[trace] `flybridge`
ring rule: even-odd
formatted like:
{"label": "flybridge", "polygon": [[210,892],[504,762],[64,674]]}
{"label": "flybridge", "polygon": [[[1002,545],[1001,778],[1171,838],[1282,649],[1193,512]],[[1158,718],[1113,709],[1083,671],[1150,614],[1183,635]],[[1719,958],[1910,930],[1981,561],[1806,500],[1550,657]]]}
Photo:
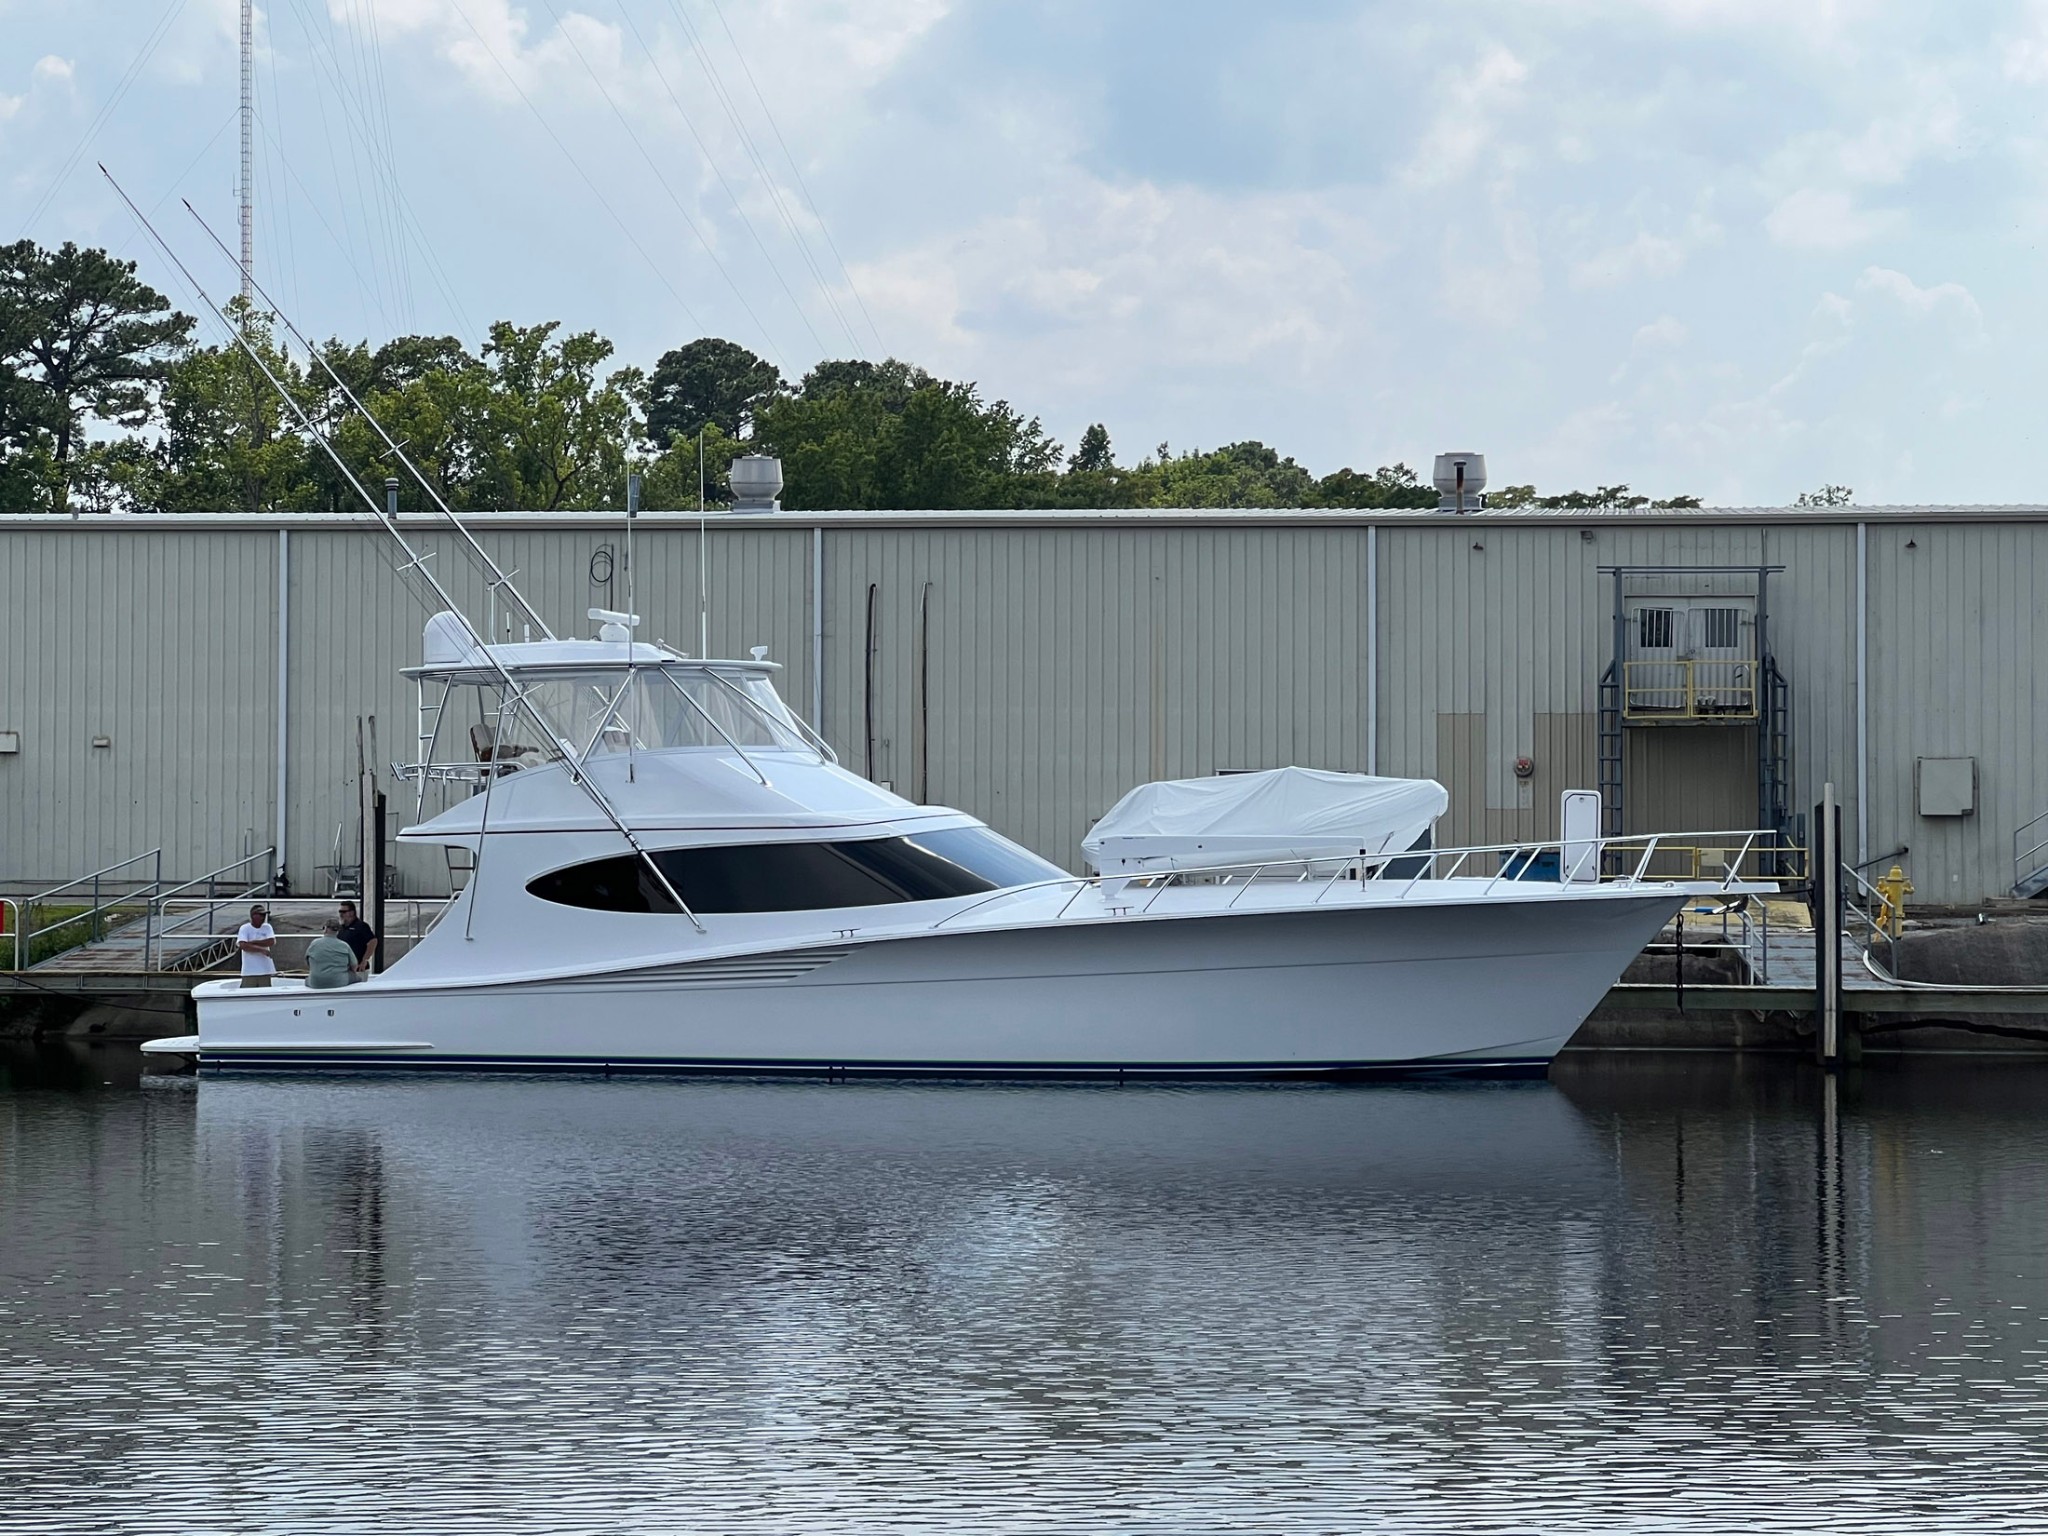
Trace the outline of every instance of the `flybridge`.
{"label": "flybridge", "polygon": [[595,799],[601,794],[582,771],[599,759],[623,758],[631,782],[633,760],[641,754],[707,750],[729,753],[765,787],[772,783],[760,754],[801,754],[808,762],[837,762],[830,747],[788,709],[771,682],[778,665],[766,659],[764,646],[748,661],[690,658],[661,645],[618,639],[569,639],[478,645],[453,611],[430,618],[423,635],[424,664],[404,671],[419,687],[419,759],[393,770],[418,786],[416,813],[424,815],[427,784],[462,784],[487,791],[503,775],[561,764]]}

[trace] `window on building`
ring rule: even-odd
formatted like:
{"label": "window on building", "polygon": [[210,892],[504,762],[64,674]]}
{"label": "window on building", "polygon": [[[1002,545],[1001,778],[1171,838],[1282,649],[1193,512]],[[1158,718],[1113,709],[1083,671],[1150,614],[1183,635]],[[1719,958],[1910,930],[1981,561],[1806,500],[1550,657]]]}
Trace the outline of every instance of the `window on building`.
{"label": "window on building", "polygon": [[1669,608],[1642,607],[1638,611],[1638,647],[1644,649],[1671,649],[1673,642],[1673,610]]}
{"label": "window on building", "polygon": [[[985,827],[943,829],[913,836],[816,843],[768,843],[665,850],[652,855],[664,875],[691,910],[704,914],[799,911],[895,904],[980,894],[1065,876],[1063,871]],[[676,910],[667,893],[639,856],[621,855],[560,869],[529,882],[528,892],[544,900],[570,906],[621,913],[667,913]]]}
{"label": "window on building", "polygon": [[1741,610],[1731,607],[1711,607],[1702,610],[1702,647],[1711,650],[1732,650],[1738,648],[1740,631]]}

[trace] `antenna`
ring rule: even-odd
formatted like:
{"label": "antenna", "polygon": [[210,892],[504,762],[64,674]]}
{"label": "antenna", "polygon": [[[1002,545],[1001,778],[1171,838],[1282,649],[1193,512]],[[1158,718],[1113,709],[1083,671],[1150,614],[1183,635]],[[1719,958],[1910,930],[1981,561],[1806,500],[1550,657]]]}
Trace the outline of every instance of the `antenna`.
{"label": "antenna", "polygon": [[638,471],[629,470],[627,478],[626,517],[624,544],[624,569],[627,612],[637,612],[634,601],[634,580],[632,562],[632,543],[633,527],[638,515],[641,493],[641,477]]}
{"label": "antenna", "polygon": [[704,425],[700,423],[698,447],[699,469],[699,561],[700,659],[708,659],[708,584],[706,560],[706,521]]}
{"label": "antenna", "polygon": [[[367,421],[371,428],[464,540],[470,553],[489,572],[492,593],[502,587],[532,625],[537,626],[547,640],[557,636],[512,582],[513,574],[503,571],[404,451],[402,444],[392,438],[316,347],[245,268],[244,279],[293,338],[303,346],[352,407]],[[188,200],[180,199],[186,209],[224,255],[229,254],[226,246]],[[161,247],[163,242],[150,225],[144,224]]]}
{"label": "antenna", "polygon": [[240,185],[239,189],[240,275],[240,296],[245,309],[252,304],[253,282],[253,117],[254,113],[253,46],[253,0],[240,0]]}

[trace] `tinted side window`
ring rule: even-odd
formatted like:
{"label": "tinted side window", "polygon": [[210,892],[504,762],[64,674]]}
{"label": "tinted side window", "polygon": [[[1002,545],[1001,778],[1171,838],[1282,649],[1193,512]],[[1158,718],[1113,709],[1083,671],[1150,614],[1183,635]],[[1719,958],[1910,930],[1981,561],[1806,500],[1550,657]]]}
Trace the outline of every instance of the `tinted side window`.
{"label": "tinted side window", "polygon": [[[979,894],[1061,876],[1061,871],[984,828],[957,828],[906,838],[868,839],[816,844],[776,843],[667,850],[654,855],[664,874],[691,909],[708,914],[813,910],[891,904]],[[639,857],[623,855],[574,866],[535,878],[527,887],[534,896],[561,904],[603,911],[653,913],[674,911],[673,903]]]}
{"label": "tinted side window", "polygon": [[604,911],[627,913],[674,912],[674,904],[639,857],[625,856],[589,862],[538,877],[527,885],[530,893],[542,899],[564,905]]}

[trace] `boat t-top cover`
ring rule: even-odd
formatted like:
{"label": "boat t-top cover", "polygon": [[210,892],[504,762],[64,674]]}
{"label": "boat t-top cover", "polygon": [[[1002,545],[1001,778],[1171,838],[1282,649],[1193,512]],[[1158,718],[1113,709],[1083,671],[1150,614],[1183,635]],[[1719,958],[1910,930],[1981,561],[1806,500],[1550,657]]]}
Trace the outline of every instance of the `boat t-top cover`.
{"label": "boat t-top cover", "polygon": [[1091,866],[1101,874],[1130,874],[1289,860],[1376,857],[1411,850],[1448,807],[1448,791],[1434,780],[1392,778],[1292,767],[1273,770],[1144,784],[1127,793],[1095,825],[1081,846]]}

